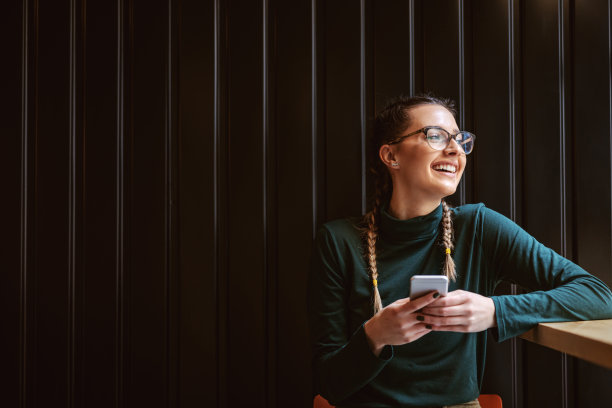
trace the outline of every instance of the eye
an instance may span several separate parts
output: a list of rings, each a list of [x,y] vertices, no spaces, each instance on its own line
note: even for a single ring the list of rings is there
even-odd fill
[[[440,142],[445,140],[445,135],[441,132],[438,130],[433,129],[428,131],[426,137],[429,141],[436,142]]]

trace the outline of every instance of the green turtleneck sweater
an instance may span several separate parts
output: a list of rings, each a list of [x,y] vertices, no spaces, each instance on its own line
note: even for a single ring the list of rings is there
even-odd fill
[[[365,260],[362,241],[356,226],[358,219],[342,219],[325,223],[318,232],[313,251],[308,298],[315,390],[333,404],[351,407],[409,407],[450,405],[469,401],[478,397],[484,368],[487,331],[476,333],[432,332],[413,342],[399,346],[385,346],[378,358],[370,351],[362,325],[372,316],[372,283]],[[497,328],[492,331],[498,342],[520,334],[541,322],[612,318],[612,293],[603,282],[540,243],[509,219],[481,204],[461,206],[453,209],[455,248],[453,255],[457,270],[457,281],[449,283],[449,291],[461,289],[492,297],[496,311]],[[445,251],[438,239],[442,214],[442,205],[426,216],[401,221],[388,214],[385,204],[381,210],[377,249],[378,283],[383,306],[409,296],[410,278],[416,274],[441,274]],[[516,283],[534,292],[518,295],[492,296],[496,286],[502,279]]]

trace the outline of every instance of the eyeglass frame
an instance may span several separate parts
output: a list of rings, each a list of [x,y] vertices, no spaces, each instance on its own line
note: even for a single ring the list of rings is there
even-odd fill
[[[439,151],[445,150],[450,144],[451,140],[454,140],[461,149],[465,155],[469,155],[473,149],[469,153],[465,153],[465,150],[461,146],[457,140],[456,136],[462,133],[468,133],[472,138],[472,143],[476,142],[475,141],[476,135],[470,132],[464,131],[460,131],[454,134],[452,134],[445,129],[441,127],[437,126],[426,126],[407,135],[400,136],[398,140],[386,144],[390,145],[397,144],[401,142],[406,138],[417,134],[422,132],[427,137],[427,132],[431,129],[437,129],[441,130],[445,132],[449,135],[448,141],[446,145],[443,149],[436,149],[431,145],[427,139],[425,139],[428,145],[433,149]]]

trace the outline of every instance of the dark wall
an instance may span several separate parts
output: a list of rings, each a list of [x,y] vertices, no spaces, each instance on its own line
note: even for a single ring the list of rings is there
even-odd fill
[[[373,185],[365,166],[365,143],[371,134],[371,118],[388,96],[427,90],[457,100],[460,126],[479,136],[454,204],[481,201],[515,220],[538,239],[612,284],[611,154],[612,88],[610,56],[612,20],[608,1],[386,0],[293,0],[116,0],[12,0],[3,4],[0,23],[2,73],[0,174],[3,182],[1,315],[2,407],[179,407],[310,406],[312,401],[305,308],[306,278],[313,234],[323,221],[365,212]],[[483,392],[500,393],[507,407],[596,407],[612,399],[612,372],[517,339],[490,345]],[[508,294],[519,289],[507,284],[499,292]]]

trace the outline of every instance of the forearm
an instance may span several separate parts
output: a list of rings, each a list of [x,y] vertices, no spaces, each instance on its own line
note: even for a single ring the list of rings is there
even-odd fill
[[[547,322],[581,320],[602,319],[612,318],[612,294],[607,286],[594,276],[585,274],[571,281],[551,290],[534,292],[518,295],[493,296],[496,307],[499,341],[521,334],[541,322]]]

